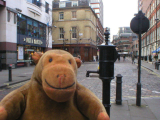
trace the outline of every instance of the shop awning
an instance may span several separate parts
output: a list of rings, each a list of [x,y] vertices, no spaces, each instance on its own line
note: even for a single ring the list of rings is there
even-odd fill
[[[160,50],[160,46],[158,49],[152,52],[153,53],[158,53]]]

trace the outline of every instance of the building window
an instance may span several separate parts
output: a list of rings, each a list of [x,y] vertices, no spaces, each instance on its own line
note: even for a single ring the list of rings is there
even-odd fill
[[[98,4],[91,4],[91,8],[99,8],[101,6]]]
[[[78,6],[78,1],[72,1],[72,7]]]
[[[17,19],[17,30],[18,34],[26,35],[26,36],[42,39],[46,39],[46,25],[32,19],[25,16],[21,14],[18,14]]]
[[[37,21],[33,21],[33,37],[34,37],[38,38],[39,36],[38,23]],[[44,35],[43,36],[44,38]]]
[[[16,24],[17,20],[17,14],[14,13],[14,24]]]
[[[18,14],[17,25],[17,30],[18,34],[26,35],[27,33],[26,28],[27,30],[27,21],[26,17],[20,14]]]
[[[36,5],[40,7],[41,5],[40,0],[28,0],[26,1]]]
[[[76,11],[72,11],[72,18],[76,18]]]
[[[66,6],[65,2],[60,2],[59,4],[59,8],[66,7]]]
[[[60,32],[60,39],[63,39],[64,37],[64,29],[63,28],[59,28]]]
[[[94,9],[95,11],[95,13],[100,13],[100,10],[98,9]]]
[[[10,11],[7,11],[7,21],[10,22]]]
[[[61,12],[59,14],[59,20],[63,20],[64,18],[64,14],[65,13]]]
[[[32,37],[33,35],[33,30],[32,23],[32,19],[28,18],[27,21],[27,30],[28,36]]]
[[[40,23],[39,24],[39,37],[38,38],[42,39],[46,39],[46,26],[44,24]]]
[[[46,1],[45,6],[45,12],[48,13],[49,13],[49,5]]]
[[[76,27],[72,27],[72,38],[77,38],[77,36]]]

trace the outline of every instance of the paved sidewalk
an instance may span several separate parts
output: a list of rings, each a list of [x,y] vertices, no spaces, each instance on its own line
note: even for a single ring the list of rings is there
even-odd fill
[[[160,68],[159,70],[155,69],[155,64],[153,63],[152,65],[152,62],[143,61],[142,59],[141,64],[142,66],[157,74],[160,75]],[[138,60],[136,59],[135,58],[135,63],[139,64],[138,63]],[[127,58],[130,59],[131,61],[131,58]]]
[[[141,102],[141,107],[135,105],[136,101],[135,99],[123,100],[122,105],[117,105],[114,103],[111,104],[110,119],[113,120],[160,120],[160,110],[159,112],[160,104],[160,98],[153,98],[151,99],[142,99]]]
[[[14,69],[12,69],[12,81],[9,81],[9,75],[8,77],[9,73],[9,72],[8,70],[4,70],[0,71],[0,88],[3,88],[9,85],[11,85],[21,82],[28,80],[30,80],[32,74],[35,66],[31,66],[27,67],[23,67]]]
[[[123,105],[116,105],[114,100],[112,98],[111,103],[110,116],[111,120],[160,120],[160,114],[159,110],[160,106],[160,97],[148,98],[143,98],[142,96],[141,103],[141,107],[136,106],[136,98],[123,99],[122,104]],[[33,72],[35,66],[31,66],[29,67],[25,67],[14,69],[12,69],[12,80],[10,83],[8,80],[8,70],[2,70],[0,73],[0,88],[6,87],[8,85],[16,84],[16,83],[28,80],[30,79]],[[151,63],[149,63],[142,61],[142,66],[158,74],[160,73],[160,70],[156,70],[154,69],[154,65]],[[82,64],[88,64],[92,63],[93,65],[93,62],[86,62]],[[99,62],[94,62],[97,67],[98,63]],[[128,58],[126,59],[131,61],[131,58]],[[137,62],[137,60],[134,61]]]

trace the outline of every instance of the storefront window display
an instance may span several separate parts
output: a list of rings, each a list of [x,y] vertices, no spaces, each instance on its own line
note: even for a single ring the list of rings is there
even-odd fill
[[[44,52],[44,48],[40,47],[28,46],[18,46],[17,49],[18,54],[17,59],[20,60],[30,60],[31,58],[31,54],[32,56],[34,52],[42,52],[43,53]]]
[[[33,53],[35,52],[39,52],[43,53],[44,52],[44,48],[43,47],[39,47],[29,46],[28,45],[24,46],[18,45],[17,48],[17,54],[18,52],[17,57],[17,67],[21,67],[30,65],[34,65],[32,58]]]

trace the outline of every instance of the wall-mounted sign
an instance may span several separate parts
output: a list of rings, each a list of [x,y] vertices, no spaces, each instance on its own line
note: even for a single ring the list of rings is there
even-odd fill
[[[34,39],[34,44],[42,45],[44,43],[40,40]]]
[[[42,40],[35,39],[31,38],[24,38],[24,42],[29,43],[41,45],[43,44]]]
[[[83,33],[79,33],[79,36],[83,36]]]

